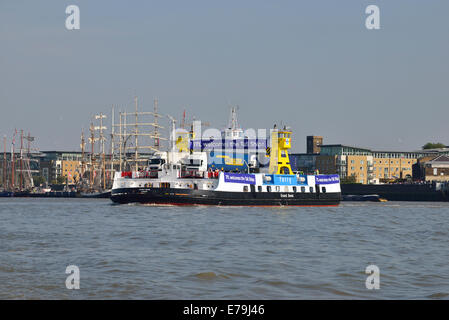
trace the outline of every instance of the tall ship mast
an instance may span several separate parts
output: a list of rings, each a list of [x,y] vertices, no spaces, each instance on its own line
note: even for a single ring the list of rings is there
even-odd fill
[[[168,139],[161,137],[159,130],[165,128],[158,123],[158,118],[163,117],[158,112],[158,100],[154,99],[154,111],[139,111],[138,106],[138,98],[135,96],[134,101],[135,108],[134,112],[120,112],[119,117],[119,124],[112,125],[119,128],[118,134],[114,132],[114,136],[119,136],[119,170],[126,168],[133,170],[137,172],[140,168],[144,167],[148,159],[149,154],[160,151],[160,141]]]
[[[7,139],[4,135],[3,141],[2,186],[3,190],[20,193],[32,190],[34,187],[33,173],[39,170],[33,170],[31,163],[36,161],[31,156],[32,149],[30,144],[35,140],[30,134],[24,135],[24,130],[20,130],[20,147],[17,153],[16,148],[16,138],[18,134],[17,130],[15,130],[13,136],[11,144],[11,151],[7,154]],[[9,154],[9,160],[7,159]]]

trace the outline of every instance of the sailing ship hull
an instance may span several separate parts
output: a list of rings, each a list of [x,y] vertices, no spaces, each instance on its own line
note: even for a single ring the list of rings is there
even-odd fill
[[[341,193],[323,193],[319,194],[315,193],[269,192],[229,192],[221,191],[163,188],[124,188],[122,189],[113,189],[111,195],[111,199],[114,203],[121,204],[134,203],[160,205],[196,205],[229,206],[335,206],[339,205],[341,197]]]

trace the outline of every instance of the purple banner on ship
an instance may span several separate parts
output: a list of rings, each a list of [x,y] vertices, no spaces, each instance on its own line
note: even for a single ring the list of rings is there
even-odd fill
[[[194,140],[190,141],[190,149],[200,150],[212,150],[217,149],[221,150],[230,149],[241,149],[258,150],[260,149],[265,150],[267,147],[267,139],[233,139],[225,140],[219,139],[216,140],[212,139],[209,140]]]
[[[318,184],[329,184],[338,183],[340,182],[339,175],[319,175],[315,176],[315,183]]]
[[[253,184],[253,186],[256,182],[255,177],[255,175],[247,174],[240,174],[224,173],[224,180],[225,182],[236,183],[240,183]]]

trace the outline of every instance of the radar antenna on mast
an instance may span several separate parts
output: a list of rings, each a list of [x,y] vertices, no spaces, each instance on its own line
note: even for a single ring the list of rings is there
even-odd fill
[[[229,120],[228,125],[228,129],[234,130],[239,129],[239,127],[237,119],[237,115],[236,111],[240,108],[237,106],[236,107],[232,106]]]

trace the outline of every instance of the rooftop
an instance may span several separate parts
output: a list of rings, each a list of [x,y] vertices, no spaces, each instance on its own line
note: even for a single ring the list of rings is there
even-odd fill
[[[441,155],[427,162],[448,162],[449,164],[449,156],[444,155]]]

